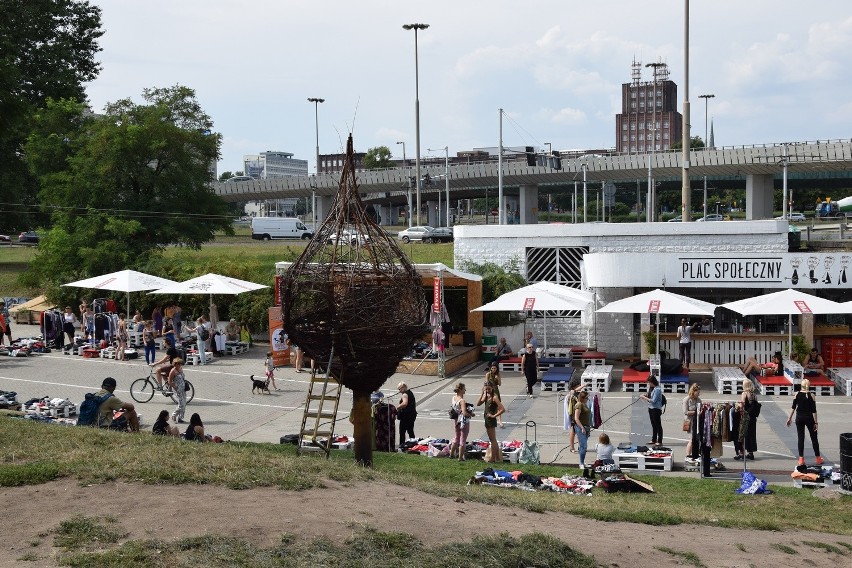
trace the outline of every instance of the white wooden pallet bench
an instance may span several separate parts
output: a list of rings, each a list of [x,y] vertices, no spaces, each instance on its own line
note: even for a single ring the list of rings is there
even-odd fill
[[[593,390],[604,392],[608,392],[610,387],[612,376],[613,365],[592,365],[585,367],[581,377],[582,384],[589,387]]]
[[[743,381],[747,378],[739,367],[712,367],[713,373],[714,383],[719,394],[741,394],[743,391]]]
[[[654,470],[667,471],[671,471],[672,467],[673,459],[671,455],[659,457],[650,457],[637,452],[624,453],[616,452],[613,455],[613,459],[620,469]]]
[[[660,386],[664,393],[685,394],[688,392],[689,384],[688,374],[684,376],[673,377],[663,376],[660,381]]]
[[[226,348],[225,350],[228,355],[236,355],[248,352],[249,348],[248,344],[240,342],[241,343],[226,343]]]
[[[841,367],[837,368],[830,368],[827,370],[830,378],[833,379],[838,389],[847,396],[852,396],[852,368],[848,367]]]
[[[501,372],[507,371],[512,372],[521,372],[521,357],[511,357],[509,358],[503,359],[498,362],[498,367]]]
[[[761,394],[765,396],[788,396],[793,394],[793,385],[786,377],[780,376],[761,376],[757,378]]]
[[[201,365],[201,359],[198,353],[189,353],[187,354],[185,363],[188,365]],[[213,352],[205,352],[206,360],[208,364],[213,361]]]
[[[584,367],[590,365],[606,365],[606,352],[589,351],[581,354],[581,363]]]

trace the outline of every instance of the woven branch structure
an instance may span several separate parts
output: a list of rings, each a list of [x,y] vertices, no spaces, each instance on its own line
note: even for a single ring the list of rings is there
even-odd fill
[[[298,259],[291,266],[281,282],[283,325],[289,336],[309,357],[326,363],[332,355],[331,370],[345,386],[354,391],[367,394],[377,389],[394,373],[399,362],[410,350],[412,343],[428,329],[428,308],[419,276],[411,263],[396,243],[366,212],[358,192],[354,161],[353,141],[350,134],[347,144],[346,160],[339,187],[328,216]]]

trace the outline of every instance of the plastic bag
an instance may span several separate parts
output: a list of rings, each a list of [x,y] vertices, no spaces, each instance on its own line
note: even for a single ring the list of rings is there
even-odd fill
[[[538,442],[526,440],[521,447],[519,455],[518,462],[524,464],[540,464],[540,450]]]
[[[749,471],[742,472],[742,481],[741,486],[734,492],[741,494],[772,494],[771,490],[766,489],[766,481],[756,478],[753,473]]]

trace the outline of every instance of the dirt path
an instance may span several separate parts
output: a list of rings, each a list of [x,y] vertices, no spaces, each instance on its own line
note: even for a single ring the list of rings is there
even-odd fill
[[[91,516],[114,516],[129,534],[128,539],[177,538],[208,533],[235,536],[265,547],[274,545],[285,532],[309,539],[322,534],[339,542],[349,536],[357,523],[386,531],[399,531],[414,534],[426,544],[469,539],[476,534],[505,530],[515,536],[535,531],[555,535],[583,552],[595,556],[602,566],[653,568],[679,565],[676,557],[655,548],[660,546],[696,554],[707,567],[792,566],[836,567],[849,558],[802,545],[802,541],[852,544],[852,538],[804,531],[793,534],[687,525],[658,527],[619,522],[596,522],[560,513],[534,513],[469,502],[463,503],[384,483],[362,483],[350,487],[329,482],[327,489],[293,492],[267,488],[238,491],[209,486],[155,486],[127,483],[115,483],[82,487],[72,480],[61,480],[43,485],[1,489],[0,494],[8,510],[0,523],[5,551],[0,557],[0,566],[51,566],[52,536],[39,537],[76,513]],[[774,547],[778,544],[794,544],[800,555],[789,555]],[[16,559],[29,552],[36,554],[43,560],[17,563]],[[115,503],[127,503],[132,507],[124,512],[117,511]],[[736,547],[739,542],[745,549],[745,553]]]

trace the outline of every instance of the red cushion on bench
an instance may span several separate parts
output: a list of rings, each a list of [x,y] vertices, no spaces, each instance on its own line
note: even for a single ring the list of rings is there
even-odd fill
[[[628,367],[624,369],[622,377],[622,382],[631,383],[641,383],[646,381],[651,373],[648,371],[638,371],[634,369]]]

